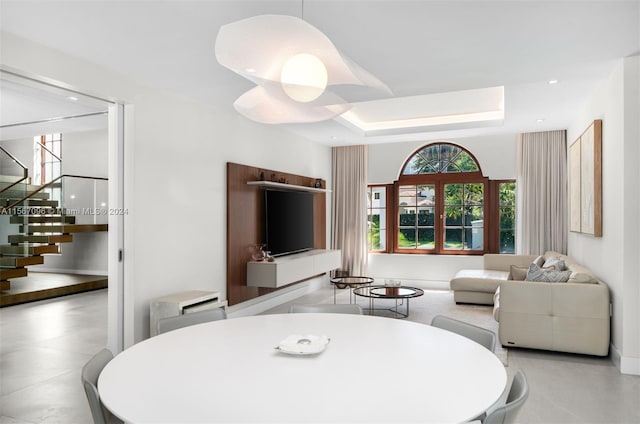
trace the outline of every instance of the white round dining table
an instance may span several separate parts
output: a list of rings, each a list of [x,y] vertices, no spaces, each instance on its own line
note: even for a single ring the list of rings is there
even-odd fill
[[[506,386],[507,376],[504,366],[494,354],[480,345],[459,335],[431,326],[404,320],[362,315],[298,313],[253,316],[216,321],[175,330],[143,341],[118,354],[104,369],[99,378],[98,387],[102,402],[114,415],[129,423],[461,423],[477,417],[498,400]],[[311,355],[291,355],[274,348],[283,340],[292,334],[326,336],[330,339],[323,352]]]

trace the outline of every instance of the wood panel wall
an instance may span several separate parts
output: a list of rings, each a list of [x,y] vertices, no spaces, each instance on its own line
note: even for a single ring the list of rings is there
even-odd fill
[[[271,181],[273,177],[277,181],[285,181],[289,184],[308,187],[312,187],[317,179],[267,169],[248,166],[228,162],[227,167],[227,299],[230,306],[280,289],[251,287],[247,286],[247,276],[246,265],[251,259],[252,247],[263,243],[264,221],[264,187],[247,185],[247,181],[259,181],[262,173],[266,181]],[[326,192],[314,193],[314,249],[326,249]],[[326,189],[326,181],[321,179],[322,187]]]

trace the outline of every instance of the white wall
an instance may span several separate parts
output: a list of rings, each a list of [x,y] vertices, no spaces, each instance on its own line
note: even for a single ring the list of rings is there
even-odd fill
[[[14,69],[46,77],[69,85],[81,91],[115,99],[133,106],[134,119],[125,123],[132,132],[125,134],[124,192],[128,215],[124,216],[125,300],[125,346],[149,336],[149,302],[154,298],[178,291],[202,289],[219,291],[226,299],[226,162],[230,161],[325,179],[331,184],[331,153],[329,148],[301,138],[280,129],[251,122],[237,114],[230,103],[224,110],[216,110],[191,100],[155,90],[103,68],[5,33],[2,37],[2,64]],[[109,304],[111,314],[117,305]]]
[[[623,372],[640,374],[640,317],[637,312],[640,307],[640,270],[638,264],[640,256],[638,241],[640,237],[638,190],[640,154],[640,133],[638,121],[640,114],[640,95],[638,86],[640,77],[640,58],[636,56],[622,60],[609,78],[600,85],[568,130],[567,135],[569,144],[573,143],[594,119],[603,119],[602,169],[603,173],[603,236],[599,238],[570,232],[568,251],[579,262],[587,266],[609,285],[613,304],[612,333],[613,359]]]
[[[64,174],[68,174],[95,177],[108,177],[108,132],[106,127],[100,130],[72,132],[63,133],[62,138],[62,156],[63,161],[62,170]]]
[[[18,139],[4,140],[0,141],[0,145],[9,153],[18,160],[26,167],[30,170],[33,166],[33,148],[34,142],[32,137],[24,139]],[[0,163],[2,163],[2,175],[19,175],[21,168],[12,162],[10,158],[3,153],[0,156]],[[31,172],[29,176],[33,176]]]
[[[389,184],[397,180],[405,162],[419,147],[438,141],[447,141],[464,147],[476,157],[485,176],[491,179],[516,179],[516,149],[517,135],[501,135],[448,139],[426,139],[422,141],[399,143],[375,144],[369,146],[369,184]],[[377,279],[422,280],[436,287],[448,287],[448,282],[459,269],[482,268],[482,256],[446,255],[379,254],[369,254],[368,274]]]

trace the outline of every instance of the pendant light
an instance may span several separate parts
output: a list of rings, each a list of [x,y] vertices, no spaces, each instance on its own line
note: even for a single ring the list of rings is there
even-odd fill
[[[248,118],[258,122],[273,124],[318,122],[331,119],[349,110],[351,104],[329,90],[332,85],[350,84],[370,87],[391,94],[389,88],[382,82],[339,52],[326,35],[302,19],[286,15],[260,15],[221,26],[216,39],[215,54],[219,63],[258,85],[241,96],[234,102],[235,109]]]

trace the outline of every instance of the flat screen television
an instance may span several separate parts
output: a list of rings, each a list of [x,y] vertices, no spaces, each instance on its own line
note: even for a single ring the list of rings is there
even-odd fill
[[[313,249],[314,243],[314,220],[313,193],[298,191],[287,191],[265,190],[265,236],[266,250],[271,252],[274,257]]]

